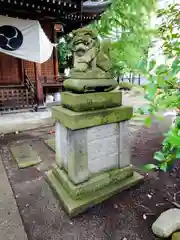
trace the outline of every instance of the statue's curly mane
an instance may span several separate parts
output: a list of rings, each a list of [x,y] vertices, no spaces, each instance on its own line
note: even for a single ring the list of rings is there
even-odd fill
[[[73,38],[75,38],[80,35],[88,35],[93,38],[97,38],[98,34],[98,32],[97,31],[93,29],[93,30],[89,28],[82,28],[75,30],[71,33],[73,33]]]

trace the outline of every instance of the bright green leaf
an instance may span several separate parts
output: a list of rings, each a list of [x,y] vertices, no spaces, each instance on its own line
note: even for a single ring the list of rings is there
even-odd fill
[[[168,162],[164,162],[164,163],[160,165],[160,169],[165,172],[167,171],[168,164],[166,163]]]
[[[149,117],[146,117],[145,122],[145,126],[149,128],[151,126],[152,120],[151,116],[147,116]]]
[[[168,139],[170,143],[175,145],[180,146],[180,137],[175,135],[172,133],[172,134],[168,136]]]
[[[179,150],[176,154],[176,159],[180,159],[180,152]]]
[[[152,100],[153,100],[157,91],[157,86],[154,84],[150,84],[147,89],[149,99]]]
[[[156,70],[156,74],[159,75],[163,74],[168,73],[169,67],[168,65],[162,64],[158,66]]]
[[[164,161],[165,159],[165,157],[163,153],[159,151],[157,151],[154,155],[154,157],[153,158],[158,161]]]
[[[149,62],[149,69],[148,70],[150,71],[155,67],[156,63],[156,62],[157,61],[153,60]]]
[[[144,166],[143,169],[147,170],[147,171],[155,169],[159,169],[157,168],[159,167],[154,164],[148,164]]]

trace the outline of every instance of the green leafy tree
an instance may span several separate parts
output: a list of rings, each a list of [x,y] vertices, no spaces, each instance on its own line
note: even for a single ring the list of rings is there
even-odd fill
[[[137,65],[142,58],[147,58],[148,48],[150,41],[152,33],[150,29],[150,20],[152,11],[154,11],[155,7],[155,0],[113,0],[110,8],[104,13],[99,21],[94,23],[93,26],[98,30],[99,34],[102,38],[107,38],[111,39],[111,56],[113,64],[113,70],[116,75],[120,75],[121,73],[130,71],[130,70],[134,71],[137,69]]]
[[[172,4],[174,5],[169,5],[167,9],[162,9],[158,11],[158,17],[160,18],[161,22],[159,29],[159,37],[162,41],[162,47],[164,54],[167,63],[157,66],[156,61],[144,62],[144,66],[143,63],[140,68],[142,73],[148,78],[148,83],[146,87],[146,99],[149,100],[149,109],[148,107],[149,115],[146,120],[146,124],[150,125],[153,117],[161,110],[173,109],[176,110],[177,114],[176,118],[169,131],[165,134],[165,138],[162,144],[162,149],[154,154],[155,164],[148,164],[145,169],[159,169],[163,171],[167,171],[168,169],[173,167],[177,159],[180,159],[180,17],[179,13],[180,9],[180,4]],[[143,110],[141,109],[141,113],[143,114]]]
[[[72,63],[72,59],[71,42],[71,36],[69,35],[65,35],[67,36],[62,37],[59,42],[57,49],[58,49],[58,53],[59,67],[59,71],[60,73],[64,71],[65,68],[70,67],[71,67]]]
[[[146,169],[158,169],[165,171],[174,165],[175,161],[180,158],[180,117],[179,113],[180,107],[180,84],[178,76],[180,69],[180,41],[180,25],[179,4],[172,4],[166,9],[162,9],[157,12],[159,19],[161,19],[161,24],[157,31],[152,31],[149,24],[151,16],[155,6],[155,1],[147,0],[114,0],[111,7],[101,18],[99,22],[92,25],[97,29],[101,38],[112,37],[114,29],[120,29],[121,33],[115,40],[111,42],[111,55],[113,62],[113,72],[118,75],[129,70],[138,72],[146,77],[148,81],[146,88],[146,93],[145,97],[149,102],[147,109],[140,109],[139,113],[143,115],[148,113],[148,117],[145,120],[146,125],[150,126],[153,118],[158,115],[159,111],[163,111],[169,109],[175,109],[177,112],[177,116],[174,123],[171,127],[169,131],[165,134],[165,138],[162,144],[162,149],[154,154],[155,164],[147,164]],[[162,64],[158,66],[156,60],[147,61],[149,48],[151,45],[151,38],[152,34],[161,39],[163,52],[166,59],[166,64]]]

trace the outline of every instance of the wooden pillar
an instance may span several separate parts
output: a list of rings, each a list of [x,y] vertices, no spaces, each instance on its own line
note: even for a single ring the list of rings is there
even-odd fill
[[[43,105],[44,100],[43,97],[44,99],[43,88],[42,81],[40,80],[41,70],[41,65],[38,63],[34,63],[35,68],[35,72],[36,88],[36,92],[37,104],[39,105]]]
[[[25,76],[25,72],[24,69],[25,71],[24,66],[24,61],[21,59],[19,59],[20,71],[21,80],[21,84],[24,84]]]
[[[53,60],[54,66],[54,73],[55,77],[58,77],[59,76],[59,72],[58,67],[59,69],[58,64],[58,52],[57,47],[54,47],[53,54],[54,59],[53,57],[54,62]],[[57,43],[57,34],[55,26],[53,28],[53,39],[54,43]]]

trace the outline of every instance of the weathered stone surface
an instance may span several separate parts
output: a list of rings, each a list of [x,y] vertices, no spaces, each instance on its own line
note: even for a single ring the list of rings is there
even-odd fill
[[[113,155],[108,155],[106,158],[105,156],[97,159],[93,159],[95,160],[89,162],[88,167],[90,173],[92,174],[97,173],[108,170],[115,168],[119,167],[118,166],[118,154],[111,154]]]
[[[65,80],[63,84],[65,88],[65,89],[70,90],[77,93],[85,93],[92,92],[93,89],[93,92],[103,92],[103,91],[107,92],[112,90],[116,88],[118,84],[116,80],[112,79],[110,79],[102,78],[102,73],[98,74],[100,75],[94,73],[94,78],[92,79],[86,79],[87,75],[86,73],[84,79],[69,79]],[[90,73],[89,78],[91,77],[92,78],[92,73],[91,75]],[[100,78],[101,76],[101,80]],[[100,79],[97,79],[98,78]]]
[[[128,129],[126,129],[126,122],[123,122],[123,127],[119,127],[121,123],[113,123],[84,129],[74,130],[69,129],[65,127],[61,124],[57,122],[56,133],[57,138],[56,141],[57,142],[56,147],[57,154],[56,155],[57,164],[60,168],[62,167],[68,172],[71,179],[74,183],[78,183],[88,179],[88,175],[90,174],[98,173],[103,171],[121,167],[122,168],[130,165],[130,146],[126,140],[125,136]],[[124,144],[123,141],[126,141]]]
[[[96,92],[110,91],[116,88],[118,84],[114,77],[111,70],[112,68],[112,62],[110,56],[110,46],[109,42],[103,41],[103,43],[99,41],[98,37],[98,33],[93,30],[89,28],[82,28],[75,31],[73,37],[72,41],[73,53],[73,67],[70,72],[71,78],[66,80],[64,84],[65,89],[76,92],[82,92],[80,93],[89,92]]]
[[[87,133],[86,129],[75,130],[73,131],[65,127],[58,122],[56,124],[56,162],[59,167],[65,169],[68,173],[69,177],[73,183],[77,184],[83,182],[88,179],[88,163],[87,142]]]
[[[44,142],[51,150],[55,152],[55,139],[53,138],[51,139],[45,140]]]
[[[56,122],[56,162],[60,168],[63,167],[67,170],[67,165],[68,159],[67,161],[68,149],[68,129],[66,128],[58,122]]]
[[[88,179],[89,174],[88,169],[88,158],[87,139],[87,131],[84,129],[79,129],[81,130],[71,131],[69,129],[68,134],[68,138],[69,142],[68,149],[67,155],[68,153],[67,161],[68,159],[68,175],[71,180],[76,184],[83,182]]]
[[[107,92],[90,93],[84,94],[78,94],[70,92],[62,92],[62,106],[74,111],[78,112],[92,110],[108,108],[113,107],[121,106],[122,104],[122,92],[113,90],[115,91]]]
[[[143,180],[143,177],[139,174],[135,172],[132,177],[129,177],[121,181],[113,183],[113,182],[107,186],[104,187],[93,193],[87,195],[80,199],[73,199],[62,185],[58,178],[54,175],[52,171],[47,172],[47,180],[55,193],[59,200],[62,204],[64,208],[68,215],[72,217],[77,215],[85,211],[89,208],[99,203],[100,203],[109,198],[113,195],[123,190],[127,189]]]
[[[177,232],[172,235],[172,240],[180,240],[180,232]]]
[[[119,167],[122,168],[127,166],[130,165],[131,161],[131,151],[129,133],[129,121],[123,121],[119,123],[119,153],[120,151]]]
[[[133,174],[134,168],[133,166],[129,166],[125,168],[121,169],[115,169],[91,176],[88,181],[86,181],[83,183],[75,185],[69,178],[67,173],[62,168],[61,170],[58,166],[54,166],[53,170],[53,174],[58,178],[63,187],[73,199],[78,199],[83,198],[83,197],[93,193],[106,186],[112,183],[118,182],[124,180],[124,179],[132,176]]]
[[[119,147],[118,149],[119,141],[119,130],[117,122],[112,124],[108,124],[100,126],[93,127],[87,129],[88,141],[88,168],[90,173],[97,173],[106,170],[116,168],[118,167],[119,155]]]
[[[92,127],[87,129],[88,131],[88,142],[91,142],[95,140],[106,138],[113,136],[117,136],[119,133],[119,128],[118,123],[110,123],[112,124],[107,124],[99,126]]]
[[[42,161],[40,157],[41,156],[38,156],[37,152],[32,149],[30,145],[25,143],[26,144],[23,144],[16,146],[10,148],[12,154],[19,167],[20,168],[24,168],[35,165],[41,162]]]
[[[133,109],[132,107],[124,106],[117,107],[98,110],[82,112],[75,112],[65,108],[61,106],[56,106],[52,108],[52,116],[54,120],[58,121],[64,126],[68,128],[73,130],[85,128],[102,125],[113,123],[116,123],[122,121],[128,120],[132,117],[133,113]]]
[[[73,32],[73,37],[72,41],[73,53],[74,61],[73,68],[74,72],[81,74],[79,73],[81,73],[85,75],[90,75],[90,78],[92,78],[94,71],[96,74],[99,73],[101,77],[103,73],[104,76],[109,76],[114,77],[111,73],[112,63],[110,55],[110,43],[109,41],[105,41],[101,42],[100,41],[98,37],[98,32],[93,29],[89,28],[81,28],[74,31]],[[77,77],[80,78],[80,76]]]
[[[60,168],[61,168],[63,164],[63,160],[65,160],[61,158],[63,158],[63,155],[61,151],[61,145],[62,145],[61,141],[62,137],[61,126],[59,123],[60,122],[56,122],[55,129],[55,146],[56,158],[56,162]]]
[[[179,229],[180,229],[180,209],[174,208],[172,209],[170,209],[162,213],[157,220],[153,223],[152,228],[153,233],[159,237],[163,238],[167,238],[171,236],[171,234]]]

